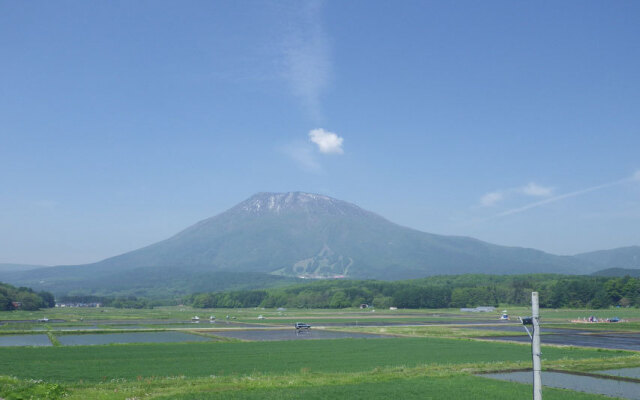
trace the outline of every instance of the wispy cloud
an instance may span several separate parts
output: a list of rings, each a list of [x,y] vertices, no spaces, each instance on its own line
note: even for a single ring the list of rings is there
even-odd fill
[[[321,17],[323,2],[319,1],[294,2],[296,6],[302,7],[296,15],[296,20],[292,22],[288,33],[283,43],[282,52],[284,59],[283,77],[288,81],[294,95],[301,99],[311,116],[316,122],[320,121],[322,116],[321,101],[321,96],[330,79],[331,71],[330,48],[328,36],[325,32],[321,22]]]
[[[344,153],[343,146],[343,138],[332,132],[327,131],[319,127],[308,132],[309,142],[296,141],[285,146],[280,149],[283,152],[304,170],[308,172],[319,173],[324,172],[319,158],[324,154],[333,155]]]
[[[521,195],[535,197],[547,197],[553,195],[553,188],[539,185],[533,182],[531,182],[524,186],[489,192],[483,195],[480,199],[480,205],[484,207],[488,207],[497,205],[500,202],[512,196]]]
[[[326,131],[321,128],[317,129],[314,129],[309,132],[309,140],[317,145],[318,149],[321,153],[330,154],[343,154],[344,152],[342,145],[343,145],[343,138],[332,132]]]
[[[483,207],[487,207],[492,206],[501,201],[504,197],[503,193],[498,191],[497,192],[493,192],[487,193],[481,197],[480,202],[480,203]]]
[[[312,145],[305,143],[298,142],[287,145],[280,149],[300,167],[307,172],[317,173],[321,173],[323,170]]]
[[[540,197],[544,197],[552,195],[553,189],[554,188],[541,186],[531,182],[525,186],[520,189],[521,193],[530,196]]]
[[[510,209],[495,215],[494,217],[502,217],[519,213],[551,203],[557,202],[565,199],[575,197],[592,192],[612,187],[631,182],[640,182],[640,170],[635,172],[632,176],[615,181],[591,187],[559,195],[519,207]]]

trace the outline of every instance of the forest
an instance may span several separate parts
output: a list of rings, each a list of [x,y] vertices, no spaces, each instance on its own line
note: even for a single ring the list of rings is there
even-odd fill
[[[280,288],[196,294],[189,296],[185,302],[199,308],[267,307],[316,308],[338,308],[357,307],[363,304],[380,308],[396,307],[403,308],[439,308],[511,305],[528,305],[531,291],[539,291],[541,307],[550,308],[572,307],[605,308],[612,306],[640,307],[640,278],[622,277],[579,276],[548,274],[507,275],[468,274],[464,275],[438,276],[404,281],[344,280],[322,280]]]
[[[8,284],[0,282],[0,311],[8,311],[16,309],[31,310],[37,310],[41,308],[55,307],[54,295],[46,291],[36,292],[29,288],[23,287],[17,288]]]

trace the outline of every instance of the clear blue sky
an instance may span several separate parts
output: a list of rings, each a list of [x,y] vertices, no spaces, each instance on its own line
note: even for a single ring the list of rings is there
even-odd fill
[[[471,236],[498,244],[532,247],[562,255],[640,243],[640,1],[487,2],[367,1],[288,2],[270,1],[44,1],[22,2],[0,0],[0,262],[63,264],[92,262],[164,239],[197,221],[220,213],[258,191],[308,191],[350,201],[400,224],[428,232]]]

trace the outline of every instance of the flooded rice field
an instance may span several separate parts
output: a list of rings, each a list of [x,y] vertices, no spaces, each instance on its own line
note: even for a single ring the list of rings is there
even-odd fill
[[[608,349],[640,351],[640,333],[600,333],[554,333],[542,335],[541,340],[542,344],[549,344],[573,346],[582,346]],[[526,335],[521,336],[482,337],[480,338],[485,339],[498,340],[502,341],[530,342],[530,338]]]
[[[120,333],[92,334],[66,335],[62,335],[57,337],[60,343],[67,346],[72,345],[98,345],[120,343],[118,344],[133,343],[158,343],[181,342],[194,342],[211,341],[214,339],[182,332],[172,331],[166,331],[164,332],[142,332]]]
[[[214,324],[210,325],[215,327],[230,328],[258,328],[273,327],[282,326],[282,325],[258,323],[250,323],[236,322],[218,321]],[[200,323],[200,325],[209,325],[209,321],[204,323]]]
[[[48,336],[44,334],[34,334],[30,335],[25,334],[21,335],[14,335],[0,336],[0,347],[13,346],[52,346]]]
[[[636,367],[637,368],[628,368],[611,370],[597,371],[597,373],[602,374],[623,377],[631,378],[640,379],[640,368]]]
[[[157,319],[159,320],[147,319],[121,319],[103,320],[92,319],[83,321],[90,324],[109,325],[191,325],[193,321],[189,320],[179,320],[175,319],[171,320],[165,320]]]
[[[366,321],[360,322],[356,321],[342,322],[316,322],[317,326],[338,327],[354,327],[358,326],[369,327],[403,326],[418,326],[441,325],[473,325],[502,326],[508,322],[496,320],[427,320],[421,321],[399,322],[379,320],[381,321]]]
[[[574,375],[569,373],[551,372],[541,372],[542,386],[567,389],[576,391],[635,400],[640,400],[640,383],[628,382],[611,379],[599,378],[588,376]],[[479,375],[483,377],[514,382],[532,384],[532,371],[520,371],[518,372],[512,372],[485,374]]]
[[[74,326],[54,326],[50,327],[51,330],[56,331],[60,331],[79,330],[94,330],[101,329],[97,326],[93,325],[76,325]],[[31,330],[36,330],[38,329],[43,330],[46,328],[34,328]]]
[[[120,329],[141,329],[148,328],[151,326],[161,326],[165,328],[179,327],[186,328],[201,326],[232,327],[268,327],[274,325],[255,323],[249,323],[229,321],[219,320],[211,321],[208,319],[203,318],[198,323],[190,320],[107,320],[97,320],[85,321],[88,323],[100,325]]]
[[[214,335],[244,340],[257,341],[272,341],[295,340],[325,339],[360,338],[387,338],[392,336],[385,335],[345,332],[332,331],[313,329],[306,331],[297,331],[292,328],[284,330],[245,330],[223,331],[209,332]]]
[[[142,343],[199,342],[216,341],[214,337],[201,336],[183,331],[161,331],[159,332],[129,332],[107,333],[57,334],[56,337],[62,346],[119,344]],[[342,332],[314,329],[306,331],[297,331],[293,328],[281,329],[252,329],[248,329],[205,331],[201,332],[223,337],[254,341],[271,341],[294,340],[354,338],[386,338],[391,336],[387,335],[362,333]],[[47,334],[21,334],[19,335],[0,335],[0,347],[7,346],[52,346]],[[74,326],[65,328],[73,330]]]
[[[465,328],[483,330],[510,332],[522,333],[526,335],[526,331],[521,324],[516,325],[486,325],[464,326],[462,327]],[[563,328],[554,328],[542,326],[541,331],[542,334],[554,333],[575,334],[579,334],[596,333],[596,331],[582,330],[578,330]],[[598,331],[598,333],[610,333],[606,332]]]
[[[43,323],[43,321],[41,320],[36,319],[33,319],[29,320],[2,320],[0,321],[0,325],[7,324],[7,325],[11,324],[32,323]],[[66,322],[66,320],[62,319],[48,319],[47,318],[46,323],[59,323]]]

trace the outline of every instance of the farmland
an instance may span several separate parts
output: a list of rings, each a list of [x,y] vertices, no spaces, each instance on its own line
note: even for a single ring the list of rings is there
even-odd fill
[[[76,308],[46,310],[47,318],[59,322],[36,322],[44,313],[19,311],[1,314],[0,336],[45,333],[54,340],[49,347],[0,347],[0,396],[7,399],[33,396],[37,398],[104,399],[150,398],[178,399],[252,398],[388,398],[394,393],[402,393],[403,398],[439,398],[443,392],[460,399],[491,396],[497,399],[528,398],[528,385],[490,380],[474,374],[485,372],[530,368],[530,347],[524,344],[474,340],[478,336],[499,338],[507,333],[495,329],[497,314],[464,314],[456,310],[320,310],[231,309],[195,310],[185,307],[167,307],[150,310],[135,310]],[[542,367],[557,370],[582,371],[640,366],[640,356],[637,352],[569,347],[544,346]],[[186,342],[62,346],[71,335],[101,336],[136,332],[140,335],[172,331],[194,339]],[[266,335],[282,331],[296,340],[291,322],[300,320],[313,324],[310,340],[243,341],[221,336],[228,333],[249,331]],[[548,327],[567,325],[568,320],[590,314],[583,310],[542,311]],[[383,333],[387,338],[353,338],[324,340],[312,335],[325,329],[329,331]],[[601,396],[545,387],[545,398],[595,399]],[[616,325],[635,331],[638,309],[611,310],[632,323]],[[190,321],[197,311],[205,321],[195,324]],[[205,320],[215,314],[218,320],[213,324]],[[526,314],[527,309],[513,309],[515,313]],[[513,322],[498,326],[517,326]]]

